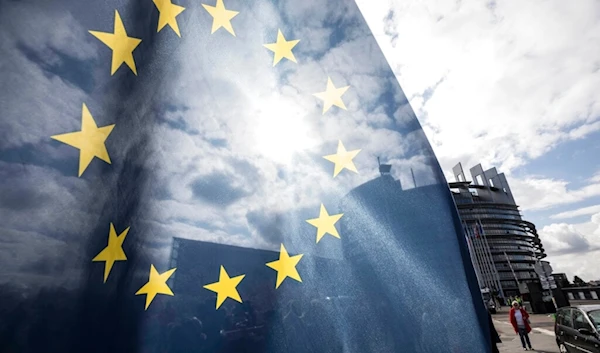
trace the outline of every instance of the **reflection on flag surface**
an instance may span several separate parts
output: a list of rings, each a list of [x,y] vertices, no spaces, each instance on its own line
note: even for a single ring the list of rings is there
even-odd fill
[[[0,102],[0,352],[483,352],[488,349],[487,322],[455,207],[435,156],[405,96],[353,1],[267,1],[207,0],[101,1],[61,0],[52,2],[0,0],[0,49],[2,56]]]

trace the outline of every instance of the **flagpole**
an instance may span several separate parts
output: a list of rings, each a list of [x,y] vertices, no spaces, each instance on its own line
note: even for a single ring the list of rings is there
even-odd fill
[[[476,256],[482,272],[482,281],[486,287],[488,287],[487,274],[487,267],[485,262],[482,256],[480,247],[477,240],[475,235],[472,230],[470,226],[468,226],[468,228],[470,235],[471,241],[473,242]]]
[[[484,265],[485,271],[484,280],[485,278],[486,285],[488,288],[493,287],[492,272],[492,268],[491,270],[490,265],[486,258],[485,249],[481,243],[481,234],[479,234],[479,231],[476,227],[475,232],[476,235],[474,241],[479,249],[479,256],[481,259],[482,264]],[[474,226],[477,227],[477,225]]]
[[[474,246],[469,235],[467,223],[463,222],[463,228],[465,231],[465,235],[467,242],[468,247],[471,260],[476,273],[476,276],[479,288],[483,287],[482,286],[482,277],[481,272],[480,265],[477,260],[476,255],[474,251]]]
[[[510,269],[513,275],[515,280],[517,283],[518,290],[519,294],[521,294],[520,287],[520,283],[514,271],[511,263],[505,251],[503,252],[508,263]]]
[[[493,278],[494,278],[499,291],[500,291],[500,294],[503,299],[505,298],[503,289],[500,280],[498,272],[494,262],[490,247],[487,241],[487,237],[480,219],[478,219],[478,221],[480,228],[480,232],[482,237],[484,241],[483,241],[486,248],[488,257],[493,267],[492,266],[493,272]]]

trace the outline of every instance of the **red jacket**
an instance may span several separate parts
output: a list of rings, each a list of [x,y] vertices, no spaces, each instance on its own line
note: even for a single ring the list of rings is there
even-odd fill
[[[518,333],[518,329],[517,322],[515,315],[515,309],[513,308],[512,307],[509,313],[509,319],[515,331],[515,333]],[[529,322],[528,323],[529,315],[523,308],[520,308],[521,313],[525,324],[525,328],[527,333],[531,332],[531,328]]]

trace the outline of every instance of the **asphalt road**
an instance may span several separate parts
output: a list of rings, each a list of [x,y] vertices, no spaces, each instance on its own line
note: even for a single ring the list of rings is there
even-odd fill
[[[553,318],[546,315],[531,315],[530,318],[532,327],[532,331],[529,335],[534,351],[546,353],[560,353],[554,337],[554,323]],[[498,345],[500,352],[510,353],[523,351],[519,337],[514,331],[508,319],[508,311],[503,310],[492,316],[494,321],[494,325],[500,336],[502,343]]]

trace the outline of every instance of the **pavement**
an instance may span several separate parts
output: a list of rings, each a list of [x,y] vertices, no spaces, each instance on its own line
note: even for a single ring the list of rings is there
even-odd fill
[[[530,314],[530,318],[532,329],[529,337],[535,352],[544,353],[560,353],[555,340],[554,331],[554,318],[545,314]],[[519,336],[514,331],[509,321],[508,314],[509,307],[505,307],[498,311],[498,313],[492,316],[494,325],[500,336],[502,343],[498,344],[499,351],[506,353],[523,352]]]

